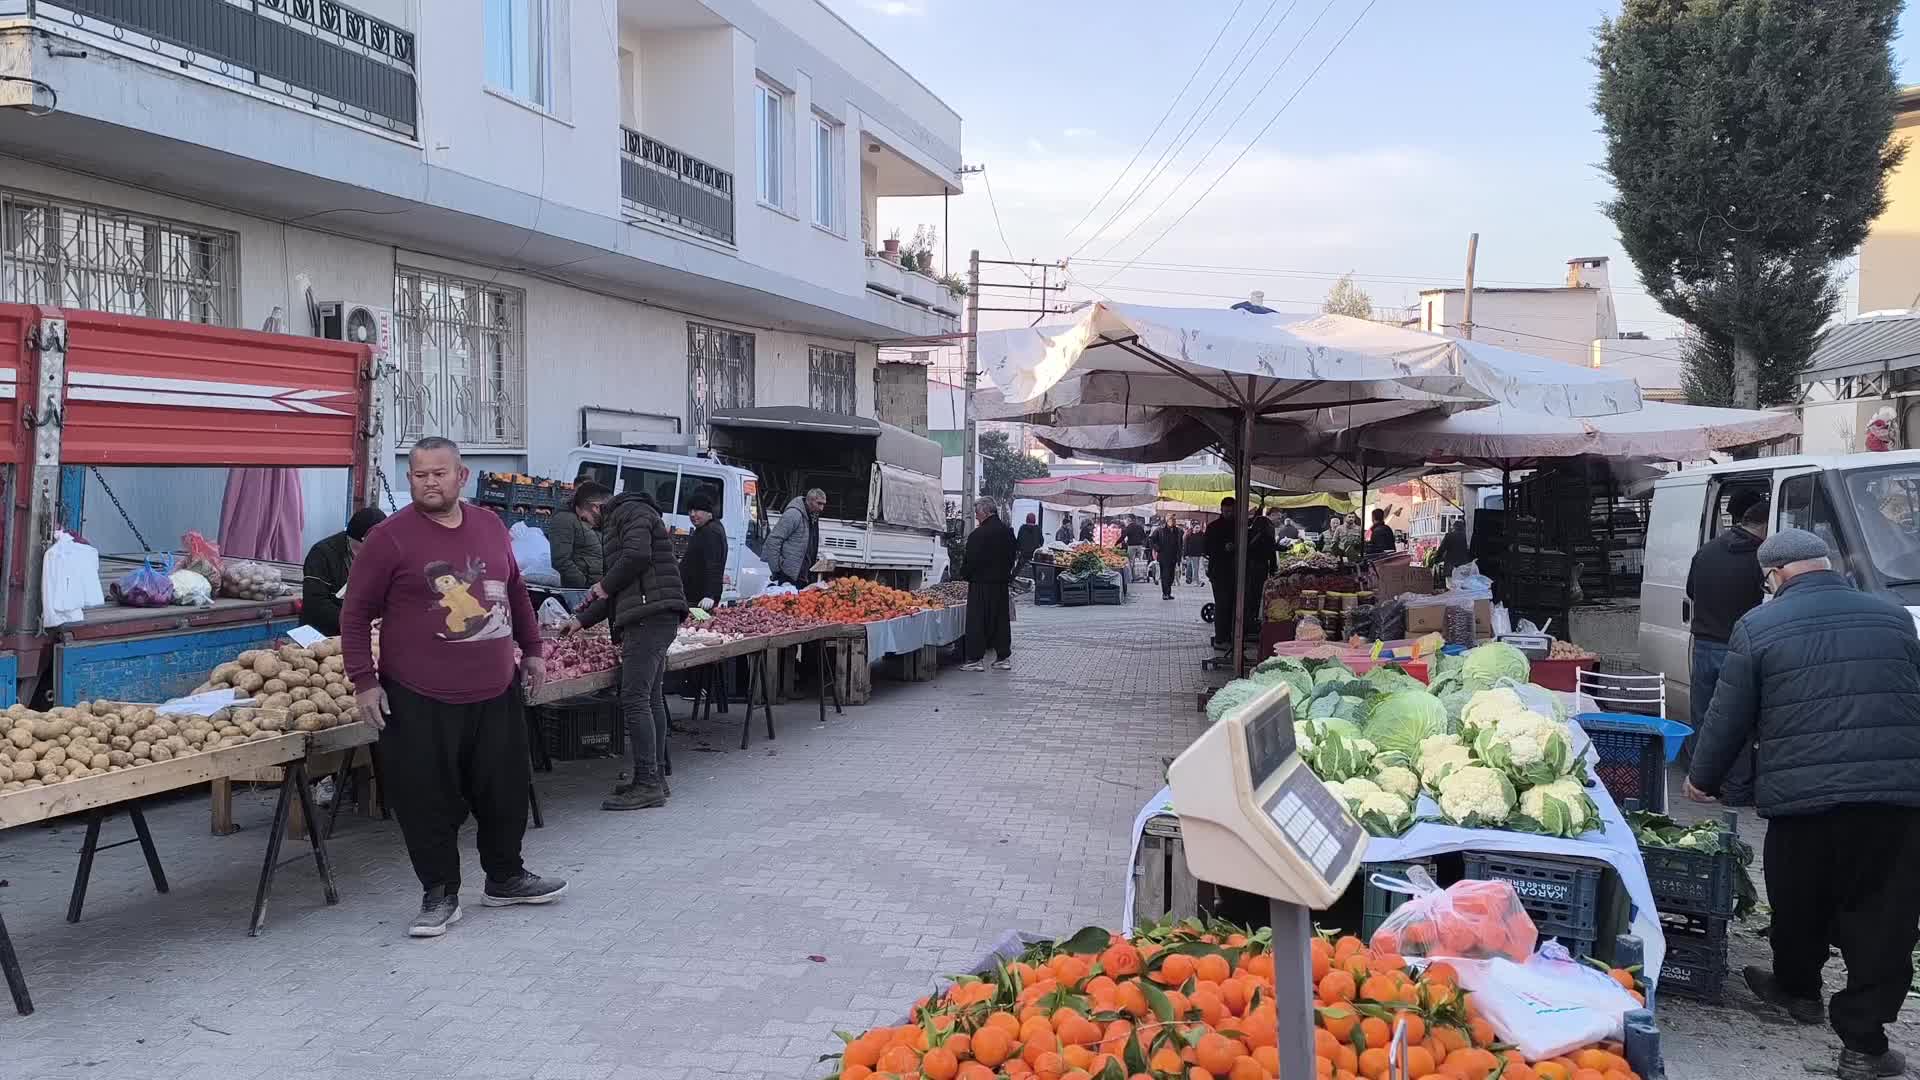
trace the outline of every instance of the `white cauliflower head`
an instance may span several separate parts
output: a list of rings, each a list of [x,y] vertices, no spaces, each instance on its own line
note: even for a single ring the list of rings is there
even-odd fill
[[[1472,755],[1468,748],[1458,743],[1423,751],[1419,766],[1420,778],[1430,788],[1435,788],[1442,777],[1451,771],[1472,764]]]
[[[1422,739],[1419,744],[1418,752],[1421,759],[1430,753],[1442,751],[1451,748],[1465,746],[1462,740],[1458,735],[1450,734],[1436,734]]]
[[[1452,770],[1440,778],[1438,786],[1438,801],[1442,814],[1451,821],[1462,822],[1472,818],[1483,824],[1498,824],[1505,821],[1513,809],[1513,789],[1506,777],[1497,770],[1477,765],[1468,765]]]
[[[1368,795],[1359,801],[1358,812],[1362,814],[1378,812],[1393,822],[1411,813],[1411,803],[1401,796],[1389,791],[1381,791]]]
[[[1297,751],[1301,757],[1305,758],[1311,755],[1316,745],[1314,737],[1315,728],[1310,721],[1300,720],[1294,720],[1293,728]]]
[[[1550,783],[1535,786],[1522,794],[1519,805],[1520,812],[1559,835],[1574,836],[1586,831],[1595,823],[1589,811],[1589,799],[1583,784],[1571,777],[1565,777]]]
[[[1420,786],[1420,779],[1412,769],[1402,766],[1389,766],[1379,770],[1373,778],[1382,790],[1389,792],[1407,800],[1412,800],[1418,793]]]
[[[1513,765],[1521,769],[1541,760],[1546,756],[1548,742],[1556,735],[1563,735],[1564,729],[1558,722],[1534,712],[1524,710],[1502,715],[1493,729],[1494,737],[1508,747]]]
[[[1344,802],[1350,805],[1356,805],[1368,796],[1380,793],[1381,789],[1376,783],[1365,778],[1356,777],[1346,780],[1327,783],[1327,787]]]
[[[1478,729],[1484,729],[1497,726],[1501,719],[1512,714],[1527,711],[1524,702],[1515,690],[1509,687],[1501,687],[1496,689],[1476,691],[1461,712],[1462,724]]]

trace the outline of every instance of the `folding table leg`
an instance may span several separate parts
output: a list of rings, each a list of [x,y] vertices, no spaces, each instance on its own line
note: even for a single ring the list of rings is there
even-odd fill
[[[318,872],[322,882],[325,899],[328,904],[338,904],[339,896],[324,836],[314,824],[317,820],[304,763],[294,763],[289,770],[299,772],[299,780],[295,792],[306,820],[309,824],[308,837]],[[336,785],[336,806],[343,793]]]
[[[536,787],[530,780],[528,791],[529,806],[533,827],[537,829],[545,828]]]
[[[772,741],[776,736],[771,707],[772,700],[771,691],[771,681],[764,670],[764,660],[761,681],[762,700],[761,707],[766,726],[767,738]],[[750,720],[752,712],[748,713]]]
[[[250,920],[249,936],[258,936],[264,924],[267,902],[273,879],[279,865],[282,842],[289,820],[295,783],[304,783],[304,770],[289,766],[285,772],[278,798],[274,817],[268,836],[268,841],[262,872],[258,883],[255,902]]]
[[[369,758],[373,789],[378,801],[382,820],[389,820],[391,816],[386,797],[387,789],[384,779],[381,750],[378,742],[369,745]]]
[[[98,840],[104,814],[102,810],[96,809],[88,813],[87,828],[72,890],[66,919],[70,923],[77,923],[80,919],[94,859],[98,846]]]
[[[764,654],[753,654],[748,661],[748,678],[747,707],[742,729],[741,750],[747,749],[752,728],[754,700],[754,691],[756,684],[764,679]]]
[[[137,803],[127,805],[127,812],[135,831],[157,891],[163,894],[167,893],[169,889],[160,860],[142,811]]]
[[[334,777],[334,798],[330,807],[326,830],[327,837],[331,839],[336,830],[339,811],[345,801],[349,782],[352,780],[357,751],[349,748],[345,753],[343,762]]]
[[[32,1014],[34,1009],[25,980],[3,918],[0,916],[0,974],[3,974],[18,1014],[23,1016]]]

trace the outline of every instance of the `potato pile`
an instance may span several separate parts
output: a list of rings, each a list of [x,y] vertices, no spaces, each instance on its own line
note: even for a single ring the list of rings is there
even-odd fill
[[[264,563],[228,559],[222,567],[220,583],[217,587],[223,596],[251,600],[266,600],[278,598],[288,591],[280,572],[272,566]]]
[[[215,713],[214,720],[226,719],[235,726],[247,722],[269,731],[318,731],[358,720],[358,712],[350,683],[345,674],[339,639],[330,637],[308,648],[290,644],[273,649],[243,651],[234,661],[217,666],[195,693],[231,688],[253,696],[253,702]]]
[[[102,700],[37,712],[17,703],[0,713],[0,727],[6,728],[0,747],[0,795],[127,769],[282,734],[253,723],[222,722],[222,718],[160,716],[152,706]]]

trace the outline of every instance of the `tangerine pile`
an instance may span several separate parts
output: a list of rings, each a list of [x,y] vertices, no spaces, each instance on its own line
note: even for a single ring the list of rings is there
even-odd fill
[[[1062,942],[1033,944],[1013,963],[997,962],[992,972],[958,978],[944,992],[917,1002],[907,1023],[843,1037],[835,1080],[1273,1080],[1280,1075],[1270,933],[1190,920],[1138,930],[1130,939],[1091,927]],[[1389,1075],[1389,1043],[1396,1025],[1405,1024],[1407,1075],[1415,1080],[1637,1080],[1618,1043],[1602,1043],[1559,1058],[1531,1063],[1499,1041],[1445,962],[1432,963],[1417,975],[1400,956],[1369,951],[1357,937],[1322,934],[1311,945],[1316,1002],[1314,1040],[1317,1080],[1382,1080]],[[1615,970],[1612,976],[1630,986],[1631,974]]]
[[[760,596],[751,601],[752,605],[816,623],[841,624],[880,621],[944,606],[937,600],[920,596],[856,576],[833,579],[826,589],[811,589],[789,594]]]

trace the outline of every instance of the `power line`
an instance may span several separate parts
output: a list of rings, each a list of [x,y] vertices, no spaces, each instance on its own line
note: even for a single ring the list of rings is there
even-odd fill
[[[1234,159],[1185,210],[1134,257],[1136,261],[1160,243],[1192,213],[1253,149],[1317,75],[1379,0],[1368,0],[1367,4],[1308,75],[1267,122]]]
[[[1246,0],[1237,0],[1232,11],[1199,61],[1152,130],[1120,172],[1074,225],[1063,234],[1063,239],[1070,237],[1084,225],[1103,202],[1119,185],[1160,131],[1206,64],[1245,4]]]
[[[1077,255],[1096,240],[1119,220],[1159,178],[1165,170],[1211,117],[1220,104],[1245,75],[1255,59],[1265,48],[1286,18],[1284,13],[1281,20],[1274,23],[1246,63],[1221,90],[1221,84],[1253,40],[1253,35],[1249,34],[1215,79],[1213,84],[1195,105],[1193,111],[1141,179],[1102,224],[1085,238],[1069,257]],[[1270,0],[1255,24],[1256,31],[1278,5],[1278,0]],[[1221,91],[1219,98],[1214,98],[1214,90]],[[1205,114],[1201,115],[1201,106],[1206,106]]]
[[[1595,339],[1586,342],[1549,336],[1476,322],[1474,328],[1564,344],[1640,358],[1667,359],[1683,363],[1684,357],[1665,352],[1653,353],[1600,345],[1595,342],[1611,339]],[[1457,328],[1457,324],[1442,324],[1447,328]]]
[[[1458,276],[1403,274],[1378,274],[1355,271],[1324,271],[1296,268],[1282,268],[1182,263],[1166,261],[1109,259],[1088,257],[1074,260],[1078,263],[1100,266],[1116,264],[1142,271],[1158,271],[1212,275],[1297,277],[1335,279],[1350,276],[1357,282],[1372,282],[1409,285],[1437,285],[1459,291]],[[1564,281],[1477,278],[1479,282],[1501,285],[1566,288]],[[1646,290],[1612,284],[1611,291],[1646,295]],[[1476,285],[1476,292],[1488,291]]]
[[[982,165],[979,170],[999,237],[1008,255],[1008,259],[1016,264],[1016,268],[1031,282],[1033,277],[1024,267],[1017,265],[1019,261],[1006,237],[992,189],[990,179],[986,167]]]

